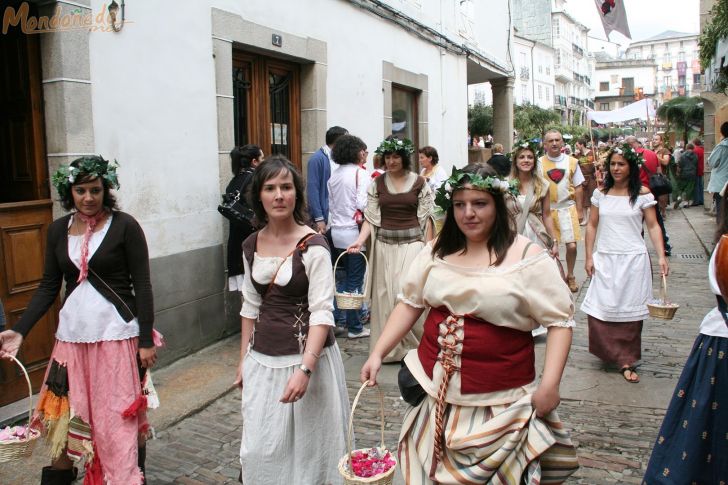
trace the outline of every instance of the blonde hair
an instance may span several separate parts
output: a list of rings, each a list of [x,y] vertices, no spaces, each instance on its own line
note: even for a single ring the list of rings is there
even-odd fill
[[[534,156],[534,165],[530,172],[531,177],[534,185],[534,192],[537,196],[540,199],[548,186],[548,183],[543,176],[539,166],[540,164],[539,160],[537,156],[530,147],[518,147],[513,153],[510,176],[513,179],[519,179],[519,170],[517,166],[517,160],[520,154],[524,151],[530,151]]]

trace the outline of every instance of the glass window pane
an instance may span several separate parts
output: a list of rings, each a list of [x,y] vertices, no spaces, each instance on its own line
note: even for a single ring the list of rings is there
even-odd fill
[[[292,75],[290,72],[281,73],[279,72],[269,72],[269,79],[270,110],[271,130],[271,144],[270,153],[275,154],[280,154],[290,158],[290,136],[288,128],[290,121],[290,82]]]
[[[416,94],[410,91],[395,87],[392,87],[392,134],[398,138],[402,139],[406,138],[415,142],[415,123],[416,123],[414,110]]]
[[[249,121],[248,116],[250,89],[251,89],[251,68],[248,62],[243,64],[234,66],[233,71],[234,120],[234,136],[235,146],[242,146],[249,143]]]

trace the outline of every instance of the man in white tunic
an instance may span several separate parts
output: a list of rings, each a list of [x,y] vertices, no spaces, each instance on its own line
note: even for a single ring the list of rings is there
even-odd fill
[[[578,160],[561,152],[564,144],[562,134],[556,129],[547,131],[544,138],[544,147],[547,154],[540,159],[540,163],[544,178],[549,181],[551,212],[555,227],[556,239],[566,245],[567,283],[572,292],[577,292],[579,288],[575,280],[574,271],[577,253],[577,242],[581,240],[580,225],[583,219],[582,196],[582,185],[585,179],[579,167]]]

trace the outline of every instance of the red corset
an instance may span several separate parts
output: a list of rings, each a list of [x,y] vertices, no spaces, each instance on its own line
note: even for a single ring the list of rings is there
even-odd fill
[[[531,383],[535,378],[535,354],[532,333],[495,325],[485,321],[468,316],[462,316],[464,323],[460,372],[461,378],[461,393],[466,394],[484,393],[511,389]],[[427,375],[432,379],[434,366],[440,351],[438,340],[440,323],[446,320],[451,314],[446,308],[431,308],[424,325],[424,333],[418,348],[418,356]]]

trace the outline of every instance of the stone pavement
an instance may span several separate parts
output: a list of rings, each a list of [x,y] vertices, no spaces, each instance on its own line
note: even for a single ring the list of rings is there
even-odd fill
[[[585,315],[578,310],[588,283],[584,284],[577,296],[577,322],[572,349],[562,385],[562,402],[558,411],[577,445],[581,468],[567,483],[582,484],[627,484],[640,482],[668,402],[697,332],[699,322],[715,302],[707,287],[706,270],[715,225],[712,218],[699,207],[668,212],[667,223],[674,249],[670,264],[669,290],[673,300],[682,305],[673,321],[647,319],[643,332],[643,358],[639,371],[641,383],[628,384],[615,369],[607,367],[589,353]],[[155,381],[164,407],[150,414],[150,419],[157,429],[157,439],[149,443],[147,470],[150,484],[235,484],[239,472],[238,451],[241,433],[240,398],[238,391],[229,389],[238,356],[237,338],[231,338],[155,372]],[[385,397],[385,444],[395,450],[401,421],[406,405],[400,400],[396,385],[397,366],[385,366],[380,378]],[[356,446],[372,446],[379,442],[378,400],[375,392],[367,392],[355,416]],[[359,388],[358,373],[368,353],[368,339],[353,340],[339,339],[347,373],[347,383],[351,399]],[[39,469],[44,460],[40,446],[32,461],[26,464],[0,465],[0,484],[38,484]],[[537,368],[542,364],[545,339],[541,336],[537,341]],[[577,263],[577,281],[584,281],[582,245]],[[395,484],[403,484],[396,473]],[[655,278],[655,290],[660,281]]]

